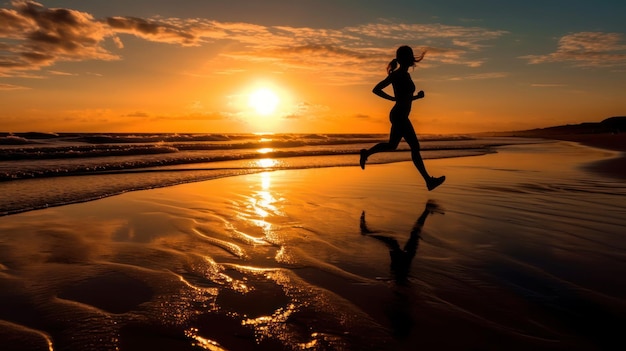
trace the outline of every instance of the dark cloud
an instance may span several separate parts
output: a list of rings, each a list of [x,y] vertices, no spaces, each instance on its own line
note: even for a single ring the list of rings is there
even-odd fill
[[[113,31],[117,33],[123,33],[130,34],[152,41],[178,44],[185,45],[197,45],[199,39],[192,29],[188,28],[183,28],[170,24],[153,20],[149,20],[133,17],[111,17],[106,19],[106,22]]]
[[[108,60],[119,58],[107,50],[102,45],[102,41],[113,34],[107,26],[96,20],[90,14],[76,10],[64,9],[51,9],[33,1],[16,0],[11,2],[12,9],[0,9],[0,38],[10,39],[0,46],[0,74],[16,74],[20,71],[38,70],[45,66],[49,66],[58,61],[67,61],[91,59]]]

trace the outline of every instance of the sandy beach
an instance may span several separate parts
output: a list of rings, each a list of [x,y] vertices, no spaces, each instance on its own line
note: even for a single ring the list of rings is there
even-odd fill
[[[0,217],[0,345],[2,350],[502,350],[605,350],[626,347],[622,335],[626,319],[626,241],[626,184],[614,175],[589,170],[589,165],[614,159],[621,153],[564,142],[500,147],[497,153],[473,157],[426,160],[432,175],[446,174],[447,182],[440,188],[428,193],[410,162],[367,166],[364,172],[358,166],[265,172],[124,194],[94,201]]]

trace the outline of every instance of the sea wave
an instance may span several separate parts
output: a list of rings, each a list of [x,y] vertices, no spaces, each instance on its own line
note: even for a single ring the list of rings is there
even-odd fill
[[[18,133],[2,136],[0,143],[0,181],[6,181],[33,178],[92,174],[100,172],[115,171],[168,166],[267,158],[292,158],[317,156],[358,155],[359,150],[385,140],[387,136],[380,134],[233,134],[81,134]],[[422,138],[421,147],[427,158],[465,156],[467,152],[488,153],[491,147],[503,143],[495,139],[476,139],[461,135],[430,135]],[[409,151],[408,145],[401,143],[397,152]]]
[[[386,139],[388,135],[378,134],[197,134],[96,134],[4,133],[0,137],[13,142],[0,145],[0,191],[4,196],[0,201],[0,215],[94,199],[131,191],[271,170],[350,166],[357,166],[359,151]],[[422,158],[427,159],[473,156],[495,152],[495,146],[535,141],[513,138],[472,138],[465,136],[433,136],[421,137]],[[369,164],[409,161],[411,157],[409,146],[402,142],[397,151],[377,154],[368,159]]]
[[[358,156],[358,150],[350,149],[331,149],[327,148],[300,150],[283,149],[279,150],[249,150],[242,152],[231,150],[225,150],[219,153],[199,152],[181,152],[178,148],[168,147],[150,147],[114,150],[90,150],[85,152],[73,150],[62,151],[62,156],[57,153],[48,153],[43,156],[38,154],[28,155],[22,154],[15,158],[11,158],[11,154],[3,155],[0,159],[16,161],[12,163],[7,162],[0,166],[0,181],[6,181],[30,178],[35,178],[95,174],[111,171],[130,170],[145,168],[244,160],[253,160],[275,158],[328,157],[332,156],[349,155]],[[457,157],[489,153],[489,148],[484,146],[462,147],[446,147],[428,148],[423,150],[424,158]],[[379,163],[396,162],[410,159],[408,148],[403,147],[374,162]],[[63,162],[42,162],[28,163],[29,160],[40,160],[59,159]],[[337,166],[335,163],[326,166]],[[176,154],[168,156],[164,154]]]
[[[0,145],[18,145],[31,144],[35,143],[35,142],[23,137],[11,135],[8,136],[0,137]]]

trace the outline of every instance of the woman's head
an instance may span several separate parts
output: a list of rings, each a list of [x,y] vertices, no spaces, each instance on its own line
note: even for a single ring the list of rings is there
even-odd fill
[[[425,55],[426,51],[422,52],[422,53],[419,57],[415,57],[412,48],[408,46],[400,46],[396,52],[396,58],[390,62],[387,69],[388,73],[392,72],[397,69],[398,64],[401,66],[410,67],[415,66],[416,63],[421,61]]]

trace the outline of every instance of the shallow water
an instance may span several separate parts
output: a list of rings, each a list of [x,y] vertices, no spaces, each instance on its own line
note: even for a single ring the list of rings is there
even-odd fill
[[[183,135],[173,134],[122,134],[104,135],[24,133],[20,135],[3,136],[0,132],[0,203],[0,216],[49,207],[92,200],[131,191],[169,186],[179,184],[279,169],[301,169],[325,167],[354,166],[358,161],[359,150],[386,139],[386,135],[372,134],[274,134],[269,135],[237,134],[230,135],[196,134]],[[472,138],[465,136],[431,136],[421,137],[422,156],[426,159],[473,156],[492,152],[496,145],[547,142],[542,140],[514,138]],[[403,142],[397,152],[377,154],[370,158],[369,163],[390,163],[410,160],[409,147]]]
[[[496,155],[426,161],[432,175],[447,174],[447,183],[433,192],[427,192],[410,163],[348,167],[276,171],[135,192],[91,202],[0,217],[0,342],[10,349],[53,350],[152,349],[175,350],[404,350],[425,349],[605,349],[617,342],[626,314],[624,305],[626,258],[623,229],[626,225],[626,186],[620,182],[583,171],[580,166],[612,154],[567,143],[550,144],[501,147]]]

